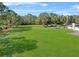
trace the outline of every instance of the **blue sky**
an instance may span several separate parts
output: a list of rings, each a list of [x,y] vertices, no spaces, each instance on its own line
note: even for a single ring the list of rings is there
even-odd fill
[[[9,7],[9,8],[13,10],[20,15],[28,15],[26,14],[30,13],[34,15],[38,15],[43,12],[45,12],[52,13],[50,12],[55,13],[62,15],[79,15],[79,2],[2,2]]]

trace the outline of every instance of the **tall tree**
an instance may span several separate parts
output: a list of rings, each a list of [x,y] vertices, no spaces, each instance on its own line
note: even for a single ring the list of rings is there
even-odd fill
[[[52,23],[55,23],[55,25],[58,19],[58,15],[54,13],[50,13],[50,15]]]
[[[0,21],[1,24],[6,26],[9,25],[11,25],[8,27],[11,27],[12,24],[13,26],[16,22],[17,17],[17,13],[12,10],[11,10],[5,5],[1,2],[0,3],[0,17],[1,23]]]
[[[17,17],[17,13],[12,10],[7,10],[6,15],[7,13],[7,25],[11,25],[10,26],[15,24],[16,22]]]
[[[40,13],[40,15],[38,17],[39,23],[44,25],[48,23],[47,22],[50,18],[49,14],[47,13]]]
[[[24,23],[29,24],[35,24],[35,22],[37,18],[37,16],[31,14],[27,14],[27,15],[23,17]]]
[[[7,9],[8,11],[8,7],[6,6],[1,2],[0,3],[0,15],[4,15],[6,11]]]

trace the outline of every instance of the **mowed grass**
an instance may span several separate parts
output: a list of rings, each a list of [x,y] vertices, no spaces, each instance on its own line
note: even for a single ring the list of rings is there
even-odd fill
[[[5,37],[24,37],[28,40],[36,40],[37,42],[37,48],[29,51],[25,51],[22,53],[17,53],[12,56],[30,57],[57,57],[55,56],[62,57],[60,56],[66,57],[67,56],[68,57],[73,56],[71,57],[78,56],[79,56],[79,37],[77,36],[75,36],[68,33],[72,32],[73,31],[64,28],[58,29],[49,27],[47,28],[42,27],[44,26],[38,25],[25,25],[27,26],[16,28],[15,27],[14,32],[12,32],[8,35]],[[17,30],[20,29],[22,30]]]

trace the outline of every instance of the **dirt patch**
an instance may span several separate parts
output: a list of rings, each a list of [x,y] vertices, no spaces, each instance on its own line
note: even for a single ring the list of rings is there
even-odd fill
[[[13,29],[11,28],[7,28],[9,29],[3,29],[2,32],[9,32]]]

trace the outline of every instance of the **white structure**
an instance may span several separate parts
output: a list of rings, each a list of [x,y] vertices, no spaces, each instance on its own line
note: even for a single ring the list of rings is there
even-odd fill
[[[75,23],[72,23],[72,29],[75,29]]]
[[[79,31],[79,24],[72,23],[72,25],[68,25],[67,28],[70,29],[76,30]]]

